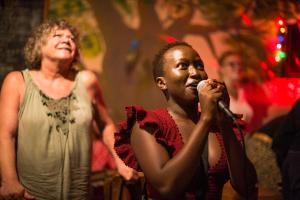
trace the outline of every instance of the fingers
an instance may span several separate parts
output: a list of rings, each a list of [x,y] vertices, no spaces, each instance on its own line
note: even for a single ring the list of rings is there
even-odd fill
[[[125,180],[130,181],[139,179],[139,175],[137,171],[131,168],[128,168],[128,173],[127,171],[125,178],[124,176]]]
[[[36,199],[26,191],[24,193],[23,199],[27,200],[31,200]]]

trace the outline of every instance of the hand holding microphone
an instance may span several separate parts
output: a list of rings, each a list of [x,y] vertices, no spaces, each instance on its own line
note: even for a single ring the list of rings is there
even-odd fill
[[[218,108],[234,121],[236,120],[236,118],[234,114],[230,111],[225,102],[221,99],[219,101],[218,99],[217,105],[218,103]],[[209,79],[207,80],[203,80],[198,83],[197,87],[197,91],[201,91],[207,82],[207,81],[211,81]],[[217,84],[212,84],[210,85],[214,88],[217,87]]]

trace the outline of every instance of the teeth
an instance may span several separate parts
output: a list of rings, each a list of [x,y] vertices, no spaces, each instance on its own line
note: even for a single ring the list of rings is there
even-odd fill
[[[63,50],[72,51],[70,49],[66,48],[59,48],[59,50]]]

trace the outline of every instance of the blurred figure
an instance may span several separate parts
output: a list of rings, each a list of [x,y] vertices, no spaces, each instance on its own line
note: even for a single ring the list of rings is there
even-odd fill
[[[230,109],[235,113],[243,115],[243,118],[246,122],[244,129],[246,148],[247,154],[251,162],[254,164],[257,174],[258,181],[260,188],[264,188],[271,191],[278,191],[281,180],[280,173],[276,162],[275,155],[271,148],[272,138],[264,132],[259,132],[256,130],[258,125],[261,126],[263,118],[267,110],[267,106],[258,101],[254,102],[248,100],[249,95],[255,96],[256,95],[260,98],[264,98],[262,91],[256,84],[250,84],[242,85],[241,83],[244,76],[243,62],[239,53],[235,51],[226,51],[220,56],[219,61],[220,67],[219,72],[220,78],[224,81],[230,97]],[[251,97],[253,101],[256,97]],[[252,106],[251,103],[255,103]]]
[[[280,167],[282,175],[283,191],[284,199],[289,200],[300,200],[300,98],[294,104],[292,108],[285,118],[277,132],[275,134],[273,141],[272,147],[277,157],[278,163]]]
[[[84,70],[80,71],[76,70],[75,65],[79,58],[79,50],[78,46],[79,36],[77,30],[64,20],[47,21],[34,30],[33,34],[28,40],[24,51],[28,69],[12,72],[7,75],[2,86],[0,104],[0,114],[1,118],[0,125],[1,180],[0,199],[87,199],[88,197],[91,156],[91,132],[92,123],[94,119],[107,138],[108,143],[112,148],[114,141],[113,134],[115,127],[105,107],[99,83],[94,73]]]
[[[143,171],[145,175],[147,184],[147,192],[150,198],[157,199],[199,199],[220,200],[222,196],[223,184],[229,180],[235,190],[244,197],[251,199],[256,199],[256,175],[254,167],[245,156],[232,120],[218,109],[217,103],[220,98],[229,104],[229,98],[224,84],[212,79],[208,79],[202,60],[196,51],[188,44],[184,42],[174,42],[163,47],[156,56],[153,63],[153,74],[156,84],[166,97],[167,107],[153,110],[147,110],[139,106],[131,106],[126,108],[127,114],[127,120],[119,124],[119,129],[115,136],[116,138],[115,148],[119,156],[130,166],[139,171]],[[197,90],[197,85],[201,80],[206,80],[202,89]],[[200,101],[201,114],[198,107]]]
[[[230,51],[225,51],[220,57],[219,62],[220,66],[219,71],[220,78],[224,81],[230,97],[230,105],[229,107],[232,112],[240,114],[244,114],[242,119],[245,120],[249,124],[253,116],[253,111],[246,98],[245,94],[245,90],[241,87],[240,83],[243,76],[243,74],[242,61],[239,53],[238,52]]]

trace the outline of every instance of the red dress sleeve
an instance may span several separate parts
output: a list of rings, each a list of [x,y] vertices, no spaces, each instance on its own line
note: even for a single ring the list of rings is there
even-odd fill
[[[181,137],[178,131],[177,127],[172,119],[168,113],[165,109],[150,110],[146,110],[140,106],[130,106],[126,108],[126,112],[127,120],[123,121],[117,125],[118,130],[115,134],[115,147],[116,152],[119,156],[125,163],[127,165],[139,171],[141,170],[136,159],[132,148],[130,144],[130,140],[131,130],[135,123],[137,122],[140,128],[151,127],[152,132],[150,133],[155,137],[157,142],[164,146],[166,150],[170,155],[170,156],[174,156],[183,146]]]

